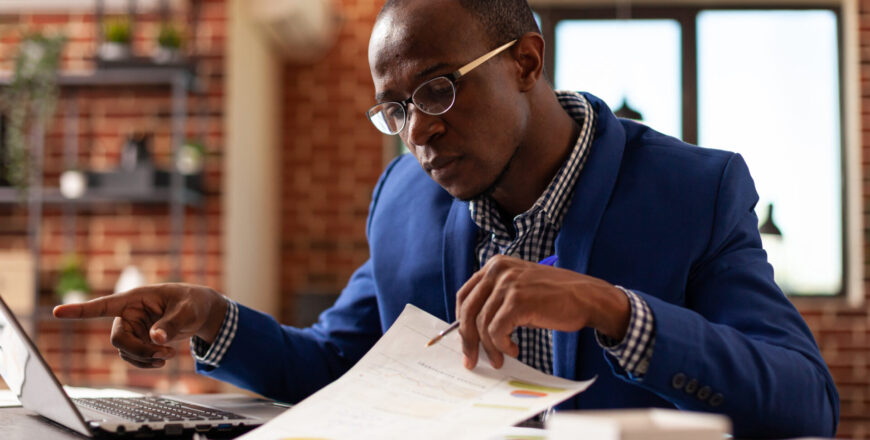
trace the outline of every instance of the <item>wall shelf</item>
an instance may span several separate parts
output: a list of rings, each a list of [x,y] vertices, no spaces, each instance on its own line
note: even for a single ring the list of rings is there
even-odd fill
[[[75,199],[70,199],[63,196],[58,188],[42,188],[41,198],[44,205],[59,204],[90,205],[95,204],[111,204],[125,202],[151,204],[165,204],[173,201],[173,192],[168,188],[157,188],[147,193],[131,193],[107,192],[96,190],[90,190],[80,197]],[[0,205],[26,204],[27,199],[22,197],[17,189],[9,187],[0,187]],[[181,194],[180,201],[184,204],[190,206],[200,206],[204,194],[186,187]]]
[[[170,87],[181,81],[183,86],[190,90],[195,90],[194,83],[194,71],[192,67],[187,65],[166,66],[162,65],[118,65],[114,67],[102,67],[92,71],[74,72],[66,72],[58,75],[58,85],[63,88],[84,87],[110,87],[139,86],[165,86]],[[5,86],[10,84],[12,80],[12,72],[0,72],[0,86]]]
[[[93,206],[110,206],[114,204],[133,203],[168,206],[170,223],[170,248],[167,253],[172,261],[172,280],[181,281],[181,251],[187,207],[202,207],[204,194],[176,169],[171,167],[166,184],[132,191],[124,191],[114,188],[91,187],[80,199],[66,199],[57,188],[43,187],[41,178],[32,180],[27,194],[21,195],[16,188],[0,187],[0,206],[19,204],[27,208],[30,253],[34,256],[34,289],[35,304],[40,304],[40,266],[39,257],[41,250],[43,207],[58,206],[62,208],[66,232],[73,231],[77,211]],[[96,88],[115,90],[138,87],[159,87],[167,89],[171,107],[170,118],[171,146],[170,157],[174,157],[186,138],[186,125],[188,114],[188,94],[200,92],[195,75],[195,66],[189,61],[169,65],[157,64],[146,58],[135,58],[118,62],[95,61],[96,69],[88,72],[59,72],[58,86],[73,98],[66,100],[67,105],[58,107],[58,118],[64,119],[64,154],[69,168],[79,168],[75,162],[79,149],[76,122],[79,117],[78,99],[74,97],[83,89]],[[33,176],[42,176],[45,138],[45,127],[37,127],[28,136],[27,142],[33,159]],[[0,89],[12,82],[12,72],[0,72]],[[67,252],[76,252],[71,240],[67,247]]]

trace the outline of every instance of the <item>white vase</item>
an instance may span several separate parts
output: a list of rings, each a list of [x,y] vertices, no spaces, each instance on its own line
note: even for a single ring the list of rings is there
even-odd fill
[[[116,42],[104,42],[100,45],[99,52],[99,57],[104,60],[109,61],[117,61],[130,58],[131,51],[129,46],[130,45]]]
[[[153,61],[158,64],[168,64],[178,62],[180,59],[180,54],[178,49],[158,46],[153,55],[152,56]]]

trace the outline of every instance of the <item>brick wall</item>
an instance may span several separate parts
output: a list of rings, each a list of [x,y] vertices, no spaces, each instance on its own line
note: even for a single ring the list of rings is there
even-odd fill
[[[75,385],[114,385],[139,386],[164,390],[204,390],[217,388],[217,382],[194,375],[191,358],[185,355],[161,370],[141,370],[126,366],[108,342],[110,321],[64,323],[48,320],[49,307],[56,302],[51,293],[64,254],[74,250],[86,262],[86,276],[96,296],[111,293],[122,269],[129,264],[137,265],[149,283],[170,281],[174,262],[169,255],[172,240],[168,204],[111,203],[94,205],[77,205],[74,217],[65,217],[61,205],[46,205],[42,224],[40,288],[42,292],[38,344],[63,382]],[[223,150],[223,64],[227,17],[224,0],[203,1],[195,36],[189,27],[184,49],[197,56],[197,76],[204,89],[203,94],[189,95],[186,138],[200,137],[209,153],[206,159],[203,184],[206,194],[201,206],[187,209],[182,242],[181,265],[182,281],[221,287],[221,154]],[[59,174],[65,170],[64,155],[65,136],[63,114],[72,100],[79,104],[77,165],[84,169],[108,171],[118,166],[122,144],[130,133],[146,131],[153,134],[151,147],[152,159],[160,169],[170,168],[171,90],[164,86],[107,87],[96,86],[76,90],[62,89],[57,114],[46,133],[44,187],[57,187]],[[63,53],[62,68],[67,73],[93,70],[96,50],[94,16],[86,13],[10,15],[0,17],[0,71],[10,72],[22,31],[62,32],[68,39]],[[27,249],[27,207],[0,204],[0,250]],[[134,53],[146,56],[154,51],[160,20],[156,13],[145,13],[138,16],[133,45]],[[173,11],[173,23],[184,23],[190,10]],[[75,218],[75,226],[69,227],[68,218]],[[183,354],[186,349],[182,343],[179,349]]]
[[[320,62],[311,66],[288,65],[285,69],[285,141],[284,158],[282,278],[285,323],[299,315],[293,308],[293,295],[336,293],[343,287],[354,269],[367,258],[364,236],[366,210],[371,190],[382,167],[382,139],[363,116],[373,99],[373,88],[369,75],[366,52],[370,30],[381,1],[338,1],[346,20],[338,45]],[[813,331],[838,386],[841,397],[841,416],[839,436],[846,438],[870,438],[870,327],[866,306],[859,310],[851,309],[837,301],[803,301],[797,305]],[[870,1],[862,0],[861,5],[861,39],[863,116],[863,133],[870,133]],[[863,142],[864,225],[870,224],[870,141],[866,136]],[[865,228],[865,252],[870,256],[870,228]],[[865,264],[865,273],[870,273],[870,265]]]
[[[285,101],[283,131],[285,146],[283,153],[282,254],[281,279],[284,320],[290,323],[295,314],[293,295],[335,294],[344,286],[354,269],[367,259],[368,251],[365,239],[365,223],[372,189],[383,167],[381,136],[364,116],[374,98],[374,91],[368,68],[367,47],[372,24],[382,2],[378,0],[342,0],[337,2],[344,20],[337,43],[323,59],[312,65],[287,65],[284,70]]]

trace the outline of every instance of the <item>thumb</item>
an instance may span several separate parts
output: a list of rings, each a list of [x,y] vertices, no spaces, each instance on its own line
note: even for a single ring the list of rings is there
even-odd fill
[[[178,317],[177,313],[174,313],[165,315],[151,326],[149,333],[149,335],[153,343],[163,345],[173,340],[178,334]]]

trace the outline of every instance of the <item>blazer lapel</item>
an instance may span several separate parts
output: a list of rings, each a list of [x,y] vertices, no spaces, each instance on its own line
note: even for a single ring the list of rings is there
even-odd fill
[[[455,320],[456,293],[471,276],[475,268],[475,261],[474,252],[478,229],[472,220],[469,211],[468,203],[454,199],[445,223],[443,239],[443,247],[444,251],[442,263],[443,283],[445,303],[448,323]]]
[[[606,209],[617,179],[625,142],[625,133],[621,124],[603,103],[590,95],[584,95],[589,99],[596,111],[598,116],[596,136],[590,148],[589,157],[577,181],[571,203],[555,243],[558,260],[556,266],[582,273],[586,273],[592,248],[598,227]],[[575,380],[578,347],[579,332],[562,332],[554,331],[554,375]]]

